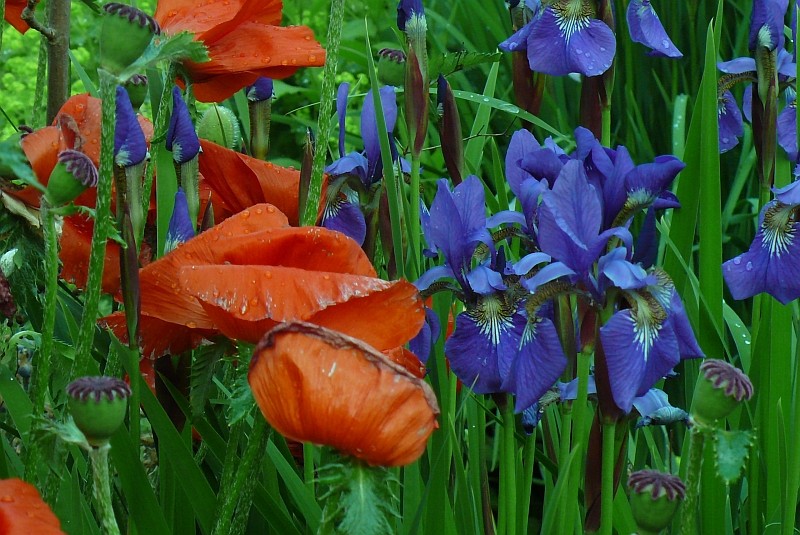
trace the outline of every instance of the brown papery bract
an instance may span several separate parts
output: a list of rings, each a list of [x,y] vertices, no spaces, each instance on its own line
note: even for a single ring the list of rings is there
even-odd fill
[[[297,441],[326,445],[373,465],[386,466],[400,466],[412,463],[424,452],[429,435],[439,426],[436,420],[439,410],[435,395],[427,384],[362,341],[313,324],[294,322],[281,324],[267,334],[256,347],[248,375],[249,382],[257,403],[268,422],[283,435]]]

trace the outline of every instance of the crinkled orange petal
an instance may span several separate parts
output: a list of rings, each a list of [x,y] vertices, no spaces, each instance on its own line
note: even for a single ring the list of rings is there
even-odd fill
[[[21,33],[25,33],[29,28],[28,24],[21,18],[22,11],[23,11],[27,4],[27,0],[6,0],[4,17],[6,22],[7,22]]]
[[[77,215],[64,218],[61,235],[59,256],[63,265],[60,277],[80,288],[85,288],[88,276],[88,266],[93,230],[93,221],[82,215]],[[116,242],[108,241],[106,248],[102,284],[103,291],[112,295],[118,293],[120,286],[119,246]]]
[[[193,329],[180,324],[165,321],[142,313],[139,324],[140,332],[139,344],[143,356],[152,360],[167,354],[179,354],[195,347],[201,343],[203,339],[208,339],[218,334],[215,329]],[[116,312],[99,320],[100,327],[110,329],[118,339],[124,343],[128,343],[126,320],[123,312]]]
[[[414,353],[401,346],[392,349],[381,351],[385,356],[408,371],[415,376],[421,379],[425,377],[426,373],[426,370],[425,366]]]
[[[60,521],[44,501],[35,487],[19,479],[0,480],[0,533],[4,535],[63,535]]]
[[[233,19],[244,4],[246,0],[216,0],[206,1],[200,6],[196,0],[158,0],[154,17],[164,31],[171,34],[187,31],[196,34],[204,32],[222,23]]]
[[[347,334],[358,337],[380,349],[387,349],[404,343],[418,333],[424,319],[424,314],[416,287],[405,281],[388,282],[377,278],[275,266],[260,266],[214,265],[210,266],[190,266],[180,269],[180,288],[200,301],[205,311],[221,332],[230,338],[256,343],[270,327],[281,321],[308,321],[336,329]],[[373,321],[364,318],[381,318]]]
[[[275,429],[290,439],[327,445],[373,465],[400,466],[412,463],[424,452],[429,436],[438,426],[436,420],[439,411],[434,394],[428,385],[362,341],[311,324],[287,323],[274,328],[257,346],[249,370],[248,379],[255,398],[264,416]]]
[[[198,39],[206,43],[213,43],[217,40],[229,34],[239,32],[242,25],[250,22],[269,27],[279,27],[282,17],[282,0],[240,0],[235,11],[235,16],[222,18],[212,27],[198,34]],[[247,43],[252,47],[258,43]]]
[[[242,88],[251,85],[256,81],[260,74],[251,72],[239,73],[208,77],[200,80],[194,80],[192,84],[192,90],[195,97],[199,102],[221,102],[229,98]],[[178,83],[185,88],[183,81]]]
[[[228,210],[235,213],[253,205],[266,202],[274,205],[288,217],[290,224],[297,225],[298,218],[299,171],[282,167],[250,157],[205,140],[201,140],[202,153],[199,158],[199,167],[205,183],[213,192],[212,202],[219,202]]]

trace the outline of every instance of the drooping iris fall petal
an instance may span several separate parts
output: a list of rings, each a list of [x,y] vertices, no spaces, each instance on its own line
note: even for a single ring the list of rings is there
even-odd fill
[[[19,479],[14,478],[0,481],[0,532],[4,535],[63,535],[61,528],[60,521],[43,500],[35,487]]]
[[[325,60],[325,52],[313,37],[312,31],[304,26],[280,27],[282,4],[281,0],[213,0],[203,4],[201,9],[194,0],[160,0],[154,16],[165,33],[172,34],[187,30],[195,35],[195,39],[204,43],[208,49],[210,61],[202,63],[186,62],[184,67],[193,84],[193,91],[198,100],[204,102],[221,102],[240,89],[255,82],[261,76],[277,79],[288,77],[301,67],[322,66]]]
[[[429,436],[438,426],[436,420],[439,411],[434,394],[427,384],[361,341],[318,326],[302,323],[289,323],[278,326],[263,338],[256,348],[249,370],[248,379],[256,401],[270,424],[289,439],[327,445],[373,465],[400,466],[412,463],[423,453]]]

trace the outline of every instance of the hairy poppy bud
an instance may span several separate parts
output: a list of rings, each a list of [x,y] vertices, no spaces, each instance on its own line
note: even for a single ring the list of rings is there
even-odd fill
[[[237,150],[241,142],[241,133],[238,120],[233,112],[228,108],[217,105],[213,105],[204,112],[197,125],[197,131],[198,137],[209,140],[217,144],[232,150]]]
[[[753,387],[749,378],[740,370],[725,361],[714,359],[708,359],[701,364],[699,377],[696,386],[691,409],[691,416],[694,421],[704,425],[711,425],[715,421],[726,417],[743,401],[751,399],[753,392]]]
[[[160,27],[154,19],[139,9],[120,3],[113,2],[103,5],[104,14],[101,21],[100,40],[100,64],[107,70],[113,73],[119,73],[139,58],[149,44],[153,36],[161,33]]]
[[[630,501],[632,513],[641,533],[657,533],[669,525],[685,495],[685,487],[680,477],[652,470],[641,470],[630,474],[628,481],[628,486],[630,490]]]
[[[84,434],[91,445],[97,447],[103,445],[119,427],[122,423],[127,409],[127,400],[131,393],[130,387],[124,382],[116,378],[104,376],[91,376],[78,378],[67,386],[66,391],[69,397],[68,402],[69,408],[76,425]]]
[[[89,187],[97,186],[98,179],[98,172],[90,158],[85,154],[79,151],[69,149],[61,152],[58,156],[58,162],[50,175],[45,196],[49,203],[54,206],[60,206],[73,200]]]

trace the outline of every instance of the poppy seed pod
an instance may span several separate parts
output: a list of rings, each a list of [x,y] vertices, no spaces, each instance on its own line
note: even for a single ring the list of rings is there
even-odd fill
[[[424,452],[429,435],[438,427],[436,420],[439,410],[434,394],[426,383],[363,342],[329,329],[306,323],[294,322],[280,324],[266,335],[256,347],[247,377],[257,403],[268,422],[285,436],[294,440],[327,445],[372,465],[387,466],[400,466],[412,463]]]
[[[130,387],[120,379],[104,376],[78,378],[67,386],[66,391],[69,397],[68,402],[69,408],[76,425],[84,434],[91,445],[95,447],[103,445],[119,427],[122,423],[127,409],[127,400],[131,393]]]
[[[630,490],[630,501],[632,513],[641,533],[657,533],[669,525],[685,495],[685,487],[680,477],[652,470],[641,470],[630,474],[628,481],[628,486]]]
[[[98,181],[98,173],[96,167],[89,157],[80,151],[72,150],[64,150],[58,156],[58,162],[50,175],[45,196],[49,203],[54,206],[59,206],[71,202],[88,188],[96,186]]]
[[[104,5],[100,34],[100,64],[108,71],[114,73],[120,73],[140,57],[154,36],[161,33],[159,25],[153,18],[137,8],[122,3],[112,2]]]
[[[128,94],[134,110],[138,110],[144,102],[147,96],[148,86],[148,81],[147,76],[141,74],[137,74],[132,76],[125,82],[124,86]]]
[[[697,381],[691,408],[691,416],[693,421],[703,425],[713,425],[713,421],[727,417],[742,401],[750,400],[753,393],[753,387],[749,378],[740,370],[725,361],[714,359],[707,359],[700,366],[700,374]]]
[[[406,54],[401,50],[385,48],[378,51],[377,77],[380,83],[386,85],[399,86],[404,84],[405,78],[405,72]]]

